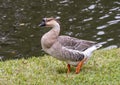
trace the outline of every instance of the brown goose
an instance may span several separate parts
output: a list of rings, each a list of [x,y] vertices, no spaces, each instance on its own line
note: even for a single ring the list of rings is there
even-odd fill
[[[41,25],[40,23],[41,28],[43,26],[48,27],[52,27],[52,29],[48,32],[43,35],[41,39],[41,44],[44,51],[54,57],[60,60],[68,62],[67,63],[68,70],[67,73],[71,72],[70,71],[70,65],[72,65],[76,67],[76,74],[80,72],[80,70],[84,62],[86,62],[87,59],[91,56],[92,52],[96,50],[102,46],[103,45],[97,44],[96,43],[96,42],[84,40],[82,40],[68,36],[59,36],[60,30],[60,26],[58,22],[55,18],[43,18]]]

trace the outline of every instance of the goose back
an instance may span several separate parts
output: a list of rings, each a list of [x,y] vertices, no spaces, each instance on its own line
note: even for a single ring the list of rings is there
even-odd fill
[[[92,46],[96,44],[96,42],[84,40],[82,40],[75,38],[67,36],[59,36],[58,38],[58,42],[60,42],[60,44],[69,49],[77,50],[82,51],[83,51]]]

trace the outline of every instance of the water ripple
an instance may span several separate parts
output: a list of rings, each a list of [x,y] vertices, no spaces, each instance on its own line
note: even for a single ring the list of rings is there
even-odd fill
[[[104,31],[100,31],[96,34],[99,35],[104,35],[106,33]]]
[[[99,18],[99,19],[103,19],[109,17],[111,15],[106,14],[105,15]]]
[[[120,19],[120,15],[118,15],[114,17],[116,18],[114,19]]]
[[[119,9],[120,7],[116,7],[109,10],[110,11],[115,11]]]
[[[89,21],[94,19],[91,17],[83,20],[84,22]]]
[[[96,5],[94,4],[91,5],[87,8],[91,10],[94,9]]]
[[[106,22],[110,25],[117,24],[119,21],[120,23],[120,20],[114,20]]]
[[[95,29],[103,29],[108,27],[108,25],[101,25],[103,26],[99,26]]]

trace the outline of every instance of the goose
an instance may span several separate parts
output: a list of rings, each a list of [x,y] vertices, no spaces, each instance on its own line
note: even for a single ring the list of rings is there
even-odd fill
[[[43,35],[41,39],[41,45],[43,50],[47,53],[53,57],[59,59],[57,60],[65,61],[67,64],[67,73],[71,73],[70,72],[71,65],[76,67],[76,69],[75,73],[77,74],[79,73],[82,66],[85,62],[89,59],[93,52],[94,51],[101,47],[102,45],[103,44],[99,44],[93,41],[91,41],[79,39],[72,37],[63,35],[59,36],[60,32],[60,25],[57,19],[55,18],[43,18],[43,19],[40,25],[38,26],[43,27],[47,27],[52,28],[52,29]]]

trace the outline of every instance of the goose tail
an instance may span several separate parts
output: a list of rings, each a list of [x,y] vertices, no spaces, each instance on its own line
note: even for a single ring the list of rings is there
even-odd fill
[[[85,57],[90,57],[93,51],[94,51],[102,47],[102,44],[98,44],[100,43],[96,44],[90,47],[83,52],[84,54],[85,55],[87,56]]]
[[[92,49],[93,49],[93,51],[98,49],[102,47],[102,44],[97,43],[99,44],[94,45],[91,47],[89,48]]]

